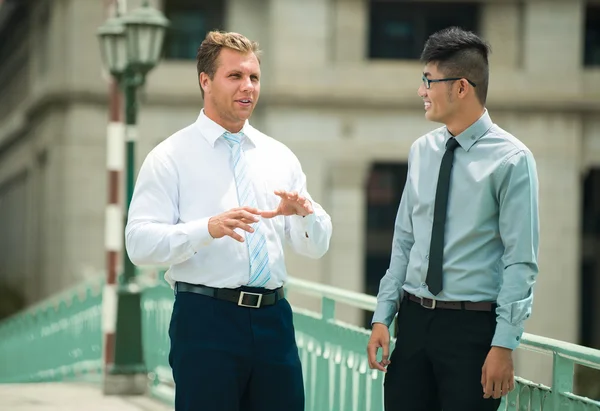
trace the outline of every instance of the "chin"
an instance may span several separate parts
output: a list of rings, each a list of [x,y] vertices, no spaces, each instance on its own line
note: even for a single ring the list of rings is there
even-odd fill
[[[425,116],[425,117],[428,121],[435,122],[442,122],[440,118],[430,111],[426,111]]]

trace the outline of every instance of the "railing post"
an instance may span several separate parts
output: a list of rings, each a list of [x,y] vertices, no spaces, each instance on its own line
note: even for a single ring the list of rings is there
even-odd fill
[[[568,398],[560,394],[568,392],[573,393],[574,363],[572,361],[563,357],[558,353],[554,351],[553,356],[553,369],[552,392],[554,408],[554,411],[563,411],[569,408],[569,403]]]
[[[326,321],[334,319],[335,313],[335,301],[332,299],[323,296],[322,301],[322,317],[323,321]]]

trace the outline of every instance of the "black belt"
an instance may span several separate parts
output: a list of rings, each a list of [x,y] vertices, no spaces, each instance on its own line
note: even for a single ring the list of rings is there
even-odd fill
[[[259,292],[252,291],[252,292],[239,289],[215,288],[202,285],[198,285],[181,282],[177,282],[175,285],[176,292],[187,292],[200,294],[222,300],[233,302],[242,307],[257,308],[273,305],[285,297],[283,287],[272,290],[264,289]]]
[[[491,311],[496,308],[496,303],[486,302],[455,301],[445,301],[435,300],[428,298],[421,298],[404,291],[405,299],[419,303],[422,307],[433,310],[438,308],[443,309],[463,310],[480,311]]]

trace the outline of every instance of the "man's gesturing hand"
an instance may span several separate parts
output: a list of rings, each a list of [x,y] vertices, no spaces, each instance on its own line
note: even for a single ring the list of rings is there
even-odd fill
[[[277,209],[272,211],[265,211],[261,212],[261,215],[266,218],[270,218],[281,215],[285,216],[296,215],[305,216],[314,212],[313,210],[312,203],[306,198],[300,195],[296,192],[289,192],[282,190],[278,190],[273,192],[282,199]]]
[[[373,326],[371,336],[367,347],[368,359],[369,365],[371,369],[377,369],[386,373],[386,367],[390,364],[389,357],[389,351],[390,335],[388,327],[384,324],[376,323]],[[383,350],[381,363],[377,361],[377,353],[380,346]]]
[[[258,209],[245,206],[243,207],[235,208],[213,217],[209,219],[208,226],[209,234],[214,238],[220,238],[227,235],[240,242],[244,242],[244,238],[233,230],[239,228],[248,232],[253,232],[254,230],[249,224],[256,223],[259,219],[260,212]]]

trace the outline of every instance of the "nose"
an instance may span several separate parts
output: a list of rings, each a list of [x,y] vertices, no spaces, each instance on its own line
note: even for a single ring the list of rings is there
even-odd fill
[[[241,90],[244,92],[250,92],[254,90],[254,85],[250,77],[251,76],[244,77],[244,80],[242,81]]]
[[[427,90],[423,83],[421,84],[418,89],[417,94],[418,92],[419,97],[423,98],[427,96]]]

